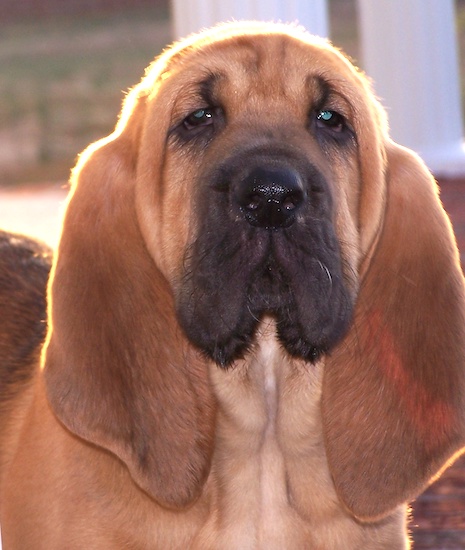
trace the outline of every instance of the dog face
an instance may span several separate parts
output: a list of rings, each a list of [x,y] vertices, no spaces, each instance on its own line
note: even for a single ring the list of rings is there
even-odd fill
[[[145,154],[138,203],[147,241],[174,287],[178,317],[189,339],[222,366],[243,355],[250,345],[257,325],[265,313],[275,317],[281,343],[290,354],[312,361],[333,348],[347,329],[358,284],[359,257],[363,252],[360,241],[360,202],[361,186],[359,122],[371,119],[373,107],[361,94],[359,77],[343,57],[320,41],[302,41],[288,33],[276,34],[258,33],[238,39],[226,36],[219,42],[181,51],[169,62],[154,105],[149,106],[150,134],[162,115],[167,121],[165,156],[159,173],[148,179],[144,175],[153,169],[153,155]],[[153,222],[167,220],[177,228],[175,241],[171,235],[153,235]],[[152,196],[145,185],[155,179],[162,182],[162,195]],[[159,114],[159,95],[172,98],[168,113]],[[373,224],[379,226],[375,208]]]

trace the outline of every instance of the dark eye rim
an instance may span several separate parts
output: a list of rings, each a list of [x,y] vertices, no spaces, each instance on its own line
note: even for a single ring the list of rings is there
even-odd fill
[[[340,133],[347,129],[347,125],[345,117],[340,113],[333,109],[319,109],[316,113],[316,124],[317,128],[325,130],[330,130],[334,132]],[[327,119],[323,117],[327,114],[332,115]]]
[[[190,132],[203,129],[214,124],[220,120],[222,116],[222,111],[221,107],[205,106],[194,110],[182,120],[181,125],[185,131]],[[200,114],[200,116],[196,115]]]
[[[333,144],[339,146],[345,146],[350,144],[357,145],[357,139],[354,128],[343,114],[336,109],[328,108],[317,108],[312,112],[311,117],[312,121],[310,125],[317,138],[322,144],[329,145]],[[330,113],[334,116],[327,120],[320,116],[324,113]]]
[[[200,139],[204,144],[209,142],[215,135],[223,129],[226,122],[226,118],[223,109],[218,106],[212,106],[205,103],[204,106],[196,108],[182,118],[178,120],[169,132],[169,136],[176,140],[179,143],[199,142]]]

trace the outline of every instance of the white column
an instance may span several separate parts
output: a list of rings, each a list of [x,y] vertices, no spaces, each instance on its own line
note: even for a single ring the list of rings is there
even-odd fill
[[[182,37],[220,22],[234,20],[253,20],[291,22],[297,22],[313,33],[322,36],[328,36],[328,18],[326,0],[172,0],[172,12],[175,38]]]
[[[465,175],[465,151],[463,139],[462,114],[460,98],[459,69],[456,42],[454,0],[358,0],[359,6],[361,49],[364,69],[374,82],[375,90],[388,110],[392,136],[396,141],[417,151],[436,175]]]

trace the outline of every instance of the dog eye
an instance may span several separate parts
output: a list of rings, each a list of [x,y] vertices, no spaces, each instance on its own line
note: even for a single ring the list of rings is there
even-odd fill
[[[317,113],[317,127],[322,128],[330,129],[336,132],[342,132],[345,127],[345,120],[343,116],[335,111],[329,110],[322,110]]]
[[[214,115],[214,110],[209,108],[205,108],[203,109],[199,109],[195,111],[186,117],[183,122],[183,126],[188,130],[204,126],[207,126],[213,123]]]

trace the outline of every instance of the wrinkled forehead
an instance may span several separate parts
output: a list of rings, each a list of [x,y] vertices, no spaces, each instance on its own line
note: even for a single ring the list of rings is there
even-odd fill
[[[240,90],[246,87],[248,92],[258,92],[268,97],[278,93],[285,93],[291,96],[293,90],[298,94],[302,93],[302,88],[312,84],[317,81],[344,95],[350,95],[353,89],[360,89],[360,77],[357,71],[345,57],[324,40],[302,32],[263,32],[231,33],[223,35],[217,31],[199,36],[181,47],[168,52],[165,58],[166,64],[160,72],[162,80],[175,80],[182,78],[184,86],[193,85],[203,82],[214,83],[227,82],[233,90]]]

